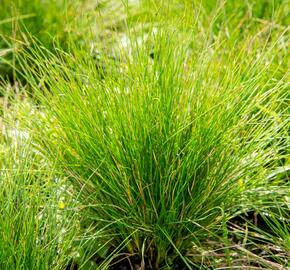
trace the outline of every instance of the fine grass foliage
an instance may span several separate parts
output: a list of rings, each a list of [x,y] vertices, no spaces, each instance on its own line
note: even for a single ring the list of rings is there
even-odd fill
[[[225,224],[241,212],[270,207],[264,191],[271,187],[268,174],[281,165],[288,139],[286,101],[289,75],[286,69],[277,67],[275,58],[279,53],[279,42],[285,37],[285,31],[276,32],[272,39],[261,39],[259,35],[249,35],[235,44],[221,32],[212,42],[206,41],[200,45],[198,55],[191,45],[196,37],[194,31],[180,35],[174,26],[164,22],[162,28],[147,30],[146,39],[129,31],[130,49],[123,49],[121,59],[104,61],[104,71],[101,76],[89,53],[76,49],[69,55],[61,52],[57,57],[43,53],[40,48],[22,57],[22,66],[27,67],[32,63],[38,66],[39,73],[28,70],[26,74],[49,121],[41,122],[37,127],[40,132],[35,138],[38,150],[56,160],[79,196],[77,200],[86,206],[82,214],[96,231],[106,230],[101,243],[105,243],[109,251],[117,248],[120,258],[138,256],[142,269],[169,269],[176,263],[192,270],[201,263],[195,257],[205,245],[208,239],[214,237],[218,238],[226,232]],[[280,184],[286,192],[290,189],[277,180],[276,185]],[[255,201],[250,193],[262,199]],[[154,57],[149,56],[153,49]],[[91,259],[97,261],[98,255]]]
[[[261,269],[287,269],[289,262],[289,108],[289,57],[287,53],[289,0],[257,1],[157,1],[153,0],[127,1],[108,0],[96,1],[34,1],[18,0],[14,2],[4,0],[0,12],[0,74],[1,78],[0,191],[0,224],[0,269],[45,269],[112,270],[121,268],[126,270],[189,269],[242,269],[254,267]],[[4,81],[9,76],[10,84]]]
[[[51,163],[36,150],[31,139],[31,133],[32,129],[24,124],[28,119],[36,121],[39,116],[37,111],[33,112],[32,107],[28,102],[16,97],[5,103],[1,117],[0,155],[0,268],[5,270],[38,269],[63,269],[68,264],[74,239],[77,238],[78,226],[75,217],[75,212],[71,211],[74,205],[65,192],[61,174],[55,170],[55,166]]]
[[[19,81],[21,77],[18,71],[19,67],[15,56],[22,50],[34,46],[31,42],[31,36],[41,42],[48,50],[53,51],[57,48],[64,50],[69,50],[68,45],[68,35],[75,43],[84,44],[89,48],[90,44],[90,31],[91,27],[88,25],[88,21],[92,22],[95,14],[94,9],[98,1],[88,1],[54,0],[50,1],[46,0],[42,1],[36,0],[31,1],[25,0],[17,0],[12,2],[8,0],[1,0],[0,23],[0,78],[8,78],[12,81],[18,80]],[[91,17],[88,20],[84,17]],[[91,6],[87,4],[91,2]]]

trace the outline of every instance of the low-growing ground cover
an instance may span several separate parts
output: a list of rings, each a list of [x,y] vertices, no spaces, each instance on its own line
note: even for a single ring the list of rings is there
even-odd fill
[[[170,2],[142,1],[138,3],[123,3],[121,20],[114,19],[119,1],[104,1],[98,6],[104,13],[95,20],[101,28],[90,47],[76,42],[74,36],[67,36],[68,51],[61,48],[47,49],[32,36],[28,37],[32,45],[14,56],[19,66],[18,71],[25,80],[25,85],[3,83],[2,135],[1,186],[1,211],[5,217],[0,226],[1,232],[0,257],[3,269],[155,269],[289,269],[290,238],[289,233],[290,208],[289,201],[289,57],[287,53],[289,34],[285,12],[287,1],[268,1],[230,2],[174,1]],[[92,12],[87,21],[95,28]]]

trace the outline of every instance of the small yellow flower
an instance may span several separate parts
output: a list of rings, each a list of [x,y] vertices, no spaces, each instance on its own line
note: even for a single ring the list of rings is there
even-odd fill
[[[62,201],[60,201],[58,205],[59,210],[60,209],[64,209],[65,207],[65,203]]]
[[[245,184],[244,186],[244,181],[241,179],[238,180],[238,185],[242,188],[244,188]]]

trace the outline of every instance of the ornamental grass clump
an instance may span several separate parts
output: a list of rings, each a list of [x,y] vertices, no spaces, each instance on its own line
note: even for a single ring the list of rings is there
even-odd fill
[[[196,34],[181,34],[168,24],[148,33],[145,38],[130,33],[130,50],[123,50],[120,59],[104,61],[102,76],[88,53],[76,49],[72,51],[72,55],[46,56],[40,50],[28,55],[22,64],[27,66],[32,61],[39,66],[37,74],[31,74],[27,71],[26,76],[33,87],[47,120],[39,124],[39,135],[35,139],[40,151],[55,159],[72,184],[82,206],[82,214],[95,229],[105,232],[99,242],[115,253],[107,253],[106,259],[115,262],[126,257],[138,262],[141,269],[164,269],[175,264],[191,269],[201,264],[198,255],[209,239],[221,240],[227,221],[243,211],[270,207],[261,200],[256,203],[252,196],[246,196],[253,191],[258,195],[260,187],[265,187],[269,182],[267,175],[276,167],[281,166],[280,153],[285,147],[286,130],[285,125],[287,74],[285,70],[278,69],[275,61],[279,48],[276,41],[266,41],[255,36],[236,43],[221,35],[212,42],[207,40],[197,49],[192,48]],[[95,254],[95,261],[99,261],[100,254]],[[149,56],[153,50],[155,57]]]

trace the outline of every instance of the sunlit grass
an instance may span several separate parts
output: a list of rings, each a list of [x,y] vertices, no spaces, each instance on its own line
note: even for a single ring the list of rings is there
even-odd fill
[[[52,132],[49,138],[42,133],[38,139],[39,148],[58,162],[69,178],[75,189],[81,194],[79,199],[83,204],[88,205],[86,215],[98,231],[106,227],[109,250],[124,244],[122,252],[133,255],[138,254],[141,261],[157,269],[170,265],[179,257],[188,268],[195,266],[195,261],[187,258],[186,253],[202,248],[208,237],[223,234],[223,224],[241,212],[270,207],[264,192],[272,188],[267,177],[276,167],[280,167],[285,154],[287,136],[285,107],[288,71],[278,69],[274,59],[278,53],[277,44],[283,37],[283,32],[273,41],[262,43],[258,36],[251,36],[252,47],[249,51],[247,38],[235,44],[221,35],[211,45],[200,47],[198,56],[190,47],[190,41],[195,39],[194,33],[178,36],[171,25],[149,32],[145,43],[136,42],[132,33],[130,37],[131,51],[122,50],[123,58],[112,63],[109,70],[105,68],[102,77],[88,54],[75,50],[72,55],[64,55],[42,59],[39,51],[34,51],[34,57],[26,60],[34,62],[42,72],[28,78],[38,77],[41,84],[41,94],[37,83],[34,89],[51,122],[40,125],[38,129],[50,128]],[[286,191],[288,187],[281,185],[280,189]],[[153,49],[154,58],[149,57]]]
[[[94,6],[100,17],[88,16],[86,23],[91,23],[90,38],[75,42],[75,35],[68,35],[67,48],[50,48],[31,33],[25,36],[33,46],[22,48],[15,56],[18,74],[25,78],[27,85],[4,85],[5,106],[2,117],[8,122],[17,124],[3,129],[8,137],[3,137],[4,155],[1,173],[3,189],[0,211],[7,211],[7,216],[1,224],[5,228],[0,248],[5,249],[0,259],[5,270],[11,262],[15,269],[112,269],[121,262],[129,269],[234,269],[241,267],[261,267],[275,269],[286,267],[289,250],[289,114],[288,107],[289,73],[286,41],[289,35],[285,14],[286,2],[250,1],[246,4],[226,2],[176,1],[168,2],[142,1],[138,4],[105,1],[96,6],[92,3],[82,6],[88,11]],[[118,7],[124,5],[118,18]],[[15,101],[14,92],[21,98]]]

